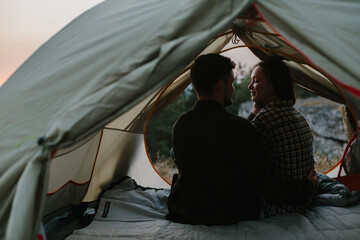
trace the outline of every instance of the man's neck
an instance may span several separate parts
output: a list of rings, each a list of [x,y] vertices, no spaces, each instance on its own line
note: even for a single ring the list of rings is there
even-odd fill
[[[209,96],[198,96],[198,100],[203,101],[214,101],[218,102],[222,105],[224,105],[224,102],[220,99],[215,97]]]

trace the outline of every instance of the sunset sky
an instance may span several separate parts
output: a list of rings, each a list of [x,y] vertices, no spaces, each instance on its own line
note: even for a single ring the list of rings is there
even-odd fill
[[[0,0],[0,86],[7,80],[22,63],[29,57],[44,43],[72,20],[91,7],[103,1],[104,0]]]
[[[28,1],[24,0],[0,0],[0,86],[9,78],[24,61],[28,58],[44,43],[75,18],[85,11],[104,0],[32,0]],[[245,50],[237,50],[237,54],[241,53],[241,62],[249,61],[250,65],[258,60]],[[234,55],[234,52],[225,55]],[[246,61],[242,58],[245,57]]]

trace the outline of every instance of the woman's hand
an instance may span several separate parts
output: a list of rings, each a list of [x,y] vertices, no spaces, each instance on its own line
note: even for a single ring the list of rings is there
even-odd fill
[[[312,182],[314,187],[318,186],[317,185],[318,175],[316,171],[315,170],[314,165],[310,170],[308,175],[307,178],[308,179]]]

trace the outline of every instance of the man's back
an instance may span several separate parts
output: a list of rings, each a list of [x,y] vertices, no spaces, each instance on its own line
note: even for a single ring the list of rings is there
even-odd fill
[[[173,145],[176,163],[179,169],[179,177],[170,194],[168,204],[169,210],[168,219],[177,222],[212,225],[217,224],[229,224],[243,220],[258,219],[260,212],[260,196],[252,184],[257,180],[254,170],[257,162],[261,165],[263,153],[259,149],[259,145],[255,131],[249,122],[244,119],[226,112],[224,107],[220,103],[213,101],[198,101],[193,110],[183,115],[176,123],[173,130]]]
[[[277,203],[303,203],[310,197],[313,187],[312,181],[293,182],[289,183],[273,176],[263,144],[250,122],[244,119],[226,112],[224,106],[232,105],[232,98],[235,90],[233,84],[235,80],[233,72],[235,65],[229,58],[216,54],[200,55],[194,62],[191,68],[191,79],[196,91],[199,100],[193,109],[181,117],[175,124],[173,131],[173,147],[176,163],[179,170],[178,180],[174,184],[168,200],[168,207],[169,213],[166,218],[175,222],[212,225],[217,224],[228,224],[235,223],[241,220],[251,220],[256,219],[260,216],[261,196]]]

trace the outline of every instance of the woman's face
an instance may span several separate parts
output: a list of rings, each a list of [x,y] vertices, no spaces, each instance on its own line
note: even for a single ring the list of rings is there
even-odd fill
[[[248,87],[250,91],[252,101],[258,103],[262,105],[266,105],[274,101],[275,101],[276,97],[273,87],[270,81],[265,74],[263,70],[260,66],[256,66],[253,71],[251,75],[251,81]]]

